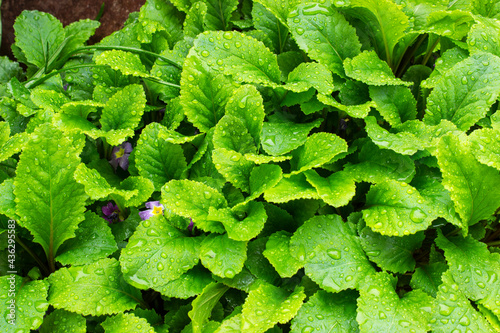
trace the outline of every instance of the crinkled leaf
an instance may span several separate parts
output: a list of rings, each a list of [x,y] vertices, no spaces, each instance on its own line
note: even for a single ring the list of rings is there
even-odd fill
[[[180,103],[189,121],[201,131],[205,132],[217,124],[224,114],[225,106],[233,91],[233,87],[229,79],[220,73],[210,69],[192,50],[185,60],[181,77]]]
[[[236,31],[217,31],[215,32],[207,32],[199,36],[195,41],[195,50],[210,66],[219,69],[226,75],[233,75],[236,81],[275,86],[280,84],[280,73],[276,56],[261,42],[251,37]]]
[[[316,3],[310,4],[301,4],[288,14],[288,23],[291,32],[299,47],[307,53],[311,59],[315,60],[325,65],[334,73],[345,78],[343,63],[346,58],[352,58],[360,53],[361,47],[356,31],[341,14],[331,7]]]
[[[483,128],[476,130],[469,135],[469,140],[471,143],[472,152],[479,162],[497,169],[500,170],[500,129]]]
[[[400,86],[369,86],[370,97],[375,101],[375,106],[377,110],[391,126],[397,125],[406,121],[415,119],[417,114],[416,106],[417,102],[413,96],[410,89]]]
[[[95,61],[97,65],[106,65],[111,67],[112,69],[120,71],[122,74],[143,77],[148,77],[149,75],[145,67],[142,63],[140,59],[139,55],[133,53],[120,50],[108,50],[110,51],[105,51],[96,56]]]
[[[43,323],[40,327],[39,330],[40,333],[65,333],[69,332],[80,333],[86,333],[87,331],[86,319],[80,314],[75,313],[60,309],[57,309],[44,318]]]
[[[82,265],[89,264],[109,256],[118,249],[113,234],[108,226],[108,222],[91,211],[85,212],[85,220],[79,224],[79,226],[75,233],[76,237],[67,240],[59,249],[59,254],[55,259],[63,265]]]
[[[317,127],[321,124],[321,120],[317,120],[313,122],[302,124],[290,123],[275,123],[265,122],[263,125],[261,140],[262,148],[269,154],[273,156],[281,155],[289,152],[304,144],[306,142],[308,134],[313,128]]]
[[[412,330],[419,333],[423,333],[428,331],[428,327],[431,317],[429,304],[432,304],[432,298],[420,290],[416,290],[406,293],[401,299],[394,289],[394,278],[386,272],[380,272],[366,277],[366,282],[360,287],[360,296],[357,301],[358,306],[357,321],[359,324],[361,332],[408,332]]]
[[[107,317],[101,324],[105,331],[109,333],[116,333],[120,332],[127,333],[155,333],[155,331],[146,319],[137,316],[131,313],[120,313],[115,316]]]
[[[297,174],[286,178],[282,178],[273,188],[269,189],[264,192],[264,197],[266,201],[277,203],[282,203],[298,199],[319,199],[320,197],[317,192],[315,188],[308,182],[304,174]]]
[[[500,188],[496,185],[500,183],[500,176],[497,170],[480,163],[474,157],[470,144],[465,135],[459,136],[449,134],[442,137],[439,143],[436,155],[443,177],[442,185],[450,192],[451,198],[455,205],[455,210],[460,216],[464,225],[472,225],[483,219],[488,219],[500,206]]]
[[[135,194],[128,199],[124,198],[124,206],[138,206],[147,200],[151,195],[154,191],[154,187],[152,182],[144,177],[138,176],[130,176],[121,182],[117,190],[121,190],[126,193],[133,193]]]
[[[39,86],[31,90],[31,94],[30,97],[34,104],[41,108],[45,109],[50,108],[53,110],[60,110],[61,106],[70,101],[68,97],[63,93],[58,91],[45,89]]]
[[[303,267],[303,264],[296,259],[291,255],[289,246],[290,240],[290,234],[285,231],[279,231],[270,236],[266,244],[266,250],[262,253],[269,261],[280,275],[282,278],[292,277],[299,269]]]
[[[455,65],[437,84],[427,99],[427,108],[423,121],[431,125],[435,125],[439,123],[441,119],[446,119],[456,124],[459,129],[465,131],[467,130],[480,119],[484,117],[492,104],[495,102],[500,92],[500,79],[497,74],[500,70],[500,59],[496,56],[486,53],[478,53]]]
[[[233,91],[233,95],[229,99],[226,105],[226,114],[238,117],[243,123],[250,134],[253,138],[256,146],[260,143],[260,139],[265,115],[263,99],[258,90],[252,85],[244,85]]]
[[[376,232],[388,236],[401,236],[413,234],[421,230],[425,230],[432,222],[437,217],[434,209],[418,191],[413,187],[404,182],[398,182],[394,180],[389,180],[372,186],[366,196],[366,207],[363,211],[363,217],[369,227]]]
[[[23,278],[17,275],[11,274],[0,277],[0,282],[2,298],[0,309],[0,329],[4,332],[13,332],[13,328],[20,332],[27,332],[38,329],[42,323],[44,315],[49,306],[47,299],[49,284],[44,280],[23,282]],[[15,298],[7,295],[13,292],[11,289],[15,289]],[[11,309],[13,308],[15,312],[15,317],[11,318]],[[12,325],[12,318],[16,324]],[[14,303],[11,302],[13,299]]]
[[[201,239],[192,237],[187,237],[177,229],[169,224],[164,217],[160,216],[154,216],[142,222],[137,228],[135,232],[130,238],[126,248],[121,251],[120,262],[125,279],[130,284],[141,289],[146,289],[151,288],[161,293],[168,282],[178,279],[186,272],[197,264]]]
[[[210,206],[216,209],[227,207],[227,203],[223,195],[216,190],[202,183],[190,180],[173,180],[163,186],[161,190],[162,194],[161,203],[175,214],[188,218],[192,218],[195,225],[205,231],[223,233],[225,228],[218,222],[206,221]]]
[[[54,258],[60,245],[67,239],[74,237],[78,225],[84,218],[85,205],[87,197],[82,186],[74,180],[73,175],[80,161],[79,155],[83,147],[83,141],[80,136],[73,136],[63,133],[53,126],[47,123],[38,127],[31,136],[31,140],[22,153],[16,171],[14,186],[17,214],[21,218],[19,222],[33,234],[34,240],[42,245],[48,258]]]
[[[259,165],[262,164],[266,164],[272,162],[281,162],[292,159],[292,156],[270,156],[259,154],[253,154],[249,153],[244,155],[244,158],[254,163]]]
[[[85,315],[91,315],[95,316],[118,313],[135,308],[142,301],[140,291],[132,287],[124,281],[121,272],[119,262],[115,259],[106,258],[85,266],[73,266],[68,268],[64,267],[51,274],[49,280],[51,287],[49,293],[49,302],[55,309],[63,309]]]
[[[249,201],[244,207],[245,218],[242,219],[228,208],[217,210],[211,207],[207,219],[221,222],[226,230],[229,238],[238,241],[248,241],[256,237],[262,230],[267,219],[267,215],[264,206],[261,202]]]
[[[470,302],[464,295],[459,287],[455,282],[451,271],[447,271],[442,275],[443,283],[439,287],[434,307],[432,323],[432,331],[437,333],[460,332],[496,332],[479,312],[474,308]]]
[[[327,95],[332,93],[334,89],[334,84],[331,73],[326,66],[319,63],[302,63],[289,73],[287,83],[283,88],[296,92],[302,92],[306,91],[312,87],[316,89],[319,92]]]
[[[47,13],[36,11],[30,11],[24,10],[14,23],[15,37],[15,45],[21,49],[28,62],[33,64],[40,68],[49,64],[49,60],[58,53],[65,37],[65,33],[62,24],[53,16]]]
[[[314,187],[315,187],[320,198],[328,204],[335,207],[339,207],[347,205],[355,195],[356,186],[353,178],[348,174],[344,172],[336,172],[325,178],[321,177],[315,170],[307,170],[305,174],[307,181]]]
[[[454,66],[469,56],[468,52],[458,47],[454,47],[443,52],[440,58],[436,60],[435,67],[428,78],[421,83],[424,88],[434,88],[439,81],[444,78],[448,71]]]
[[[211,234],[202,241],[200,249],[200,258],[203,265],[209,269],[215,275],[223,277],[232,278],[242,270],[246,257],[246,243],[228,238],[228,234],[221,235]]]
[[[298,261],[304,263],[306,275],[326,291],[335,292],[351,288],[358,288],[367,275],[371,274],[374,270],[364,253],[354,227],[352,224],[343,222],[341,217],[337,215],[322,215],[313,217],[307,221],[295,232],[290,241],[290,252]]]
[[[419,232],[415,234],[401,237],[393,237],[385,236],[373,231],[368,227],[364,227],[359,233],[361,244],[369,259],[375,263],[384,270],[402,274],[415,269],[415,261],[413,257],[413,252],[420,248],[425,237],[424,232]]]
[[[388,64],[380,59],[374,51],[365,51],[352,58],[346,58],[344,61],[344,66],[346,75],[369,85],[379,86],[388,85],[411,85],[411,84],[395,77],[391,69]]]
[[[200,333],[205,331],[201,329],[205,329],[209,318],[211,315],[213,309],[220,299],[229,288],[221,283],[210,283],[203,291],[192,303],[193,308],[188,314],[192,321],[193,333]]]
[[[351,333],[359,332],[358,324],[356,321],[356,314],[357,306],[355,300],[358,296],[356,292],[351,290],[333,294],[327,292],[323,290],[319,290],[302,306],[297,315],[292,321],[291,333],[306,332],[313,332],[314,329],[321,332],[338,333]]]
[[[164,127],[157,123],[151,123],[143,129],[135,150],[136,162],[136,166],[140,175],[152,181],[154,185],[155,191],[159,191],[164,184],[170,180],[182,178],[183,172],[187,168],[187,164],[182,147],[178,144],[174,144],[167,141],[161,137],[161,133]]]
[[[286,323],[294,317],[302,305],[306,296],[303,291],[303,287],[296,287],[294,292],[290,293],[282,289],[266,283],[262,283],[250,292],[243,305],[241,321],[241,332],[263,332],[272,327],[277,323]]]

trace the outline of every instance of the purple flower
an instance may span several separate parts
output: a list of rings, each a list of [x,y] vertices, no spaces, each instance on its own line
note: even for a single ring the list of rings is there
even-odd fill
[[[188,231],[191,232],[192,232],[194,225],[193,221],[190,217],[190,223],[188,227]]]
[[[146,208],[148,208],[148,210],[143,211],[139,212],[139,214],[142,220],[146,220],[152,217],[152,216],[159,215],[163,214],[164,206],[158,201],[150,201],[145,204]]]
[[[114,147],[112,151],[112,157],[110,161],[108,162],[114,167],[115,171],[119,165],[123,170],[127,170],[129,165],[129,161],[128,160],[129,156],[133,149],[131,144],[128,142],[124,142],[120,145]]]
[[[102,211],[104,215],[104,219],[108,221],[110,224],[113,223],[122,221],[120,218],[120,211],[117,205],[116,205],[111,202],[110,201],[107,205],[102,207]]]

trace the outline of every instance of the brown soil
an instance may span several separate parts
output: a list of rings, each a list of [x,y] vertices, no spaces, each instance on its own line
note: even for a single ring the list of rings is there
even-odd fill
[[[147,0],[41,0],[3,0],[1,6],[2,28],[2,38],[1,42],[0,55],[5,55],[12,57],[10,47],[14,42],[14,36],[13,25],[16,17],[24,10],[37,10],[50,13],[60,20],[65,25],[85,18],[95,19],[99,13],[102,3],[105,3],[103,15],[100,20],[101,25],[89,42],[91,44],[99,41],[113,32],[121,28],[130,13],[138,10]]]

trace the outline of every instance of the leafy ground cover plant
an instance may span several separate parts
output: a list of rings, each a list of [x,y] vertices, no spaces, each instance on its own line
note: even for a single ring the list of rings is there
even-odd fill
[[[5,332],[181,332],[491,332],[500,331],[500,270],[498,210],[500,206],[500,115],[497,110],[500,87],[500,8],[497,1],[351,0],[308,2],[289,0],[160,1],[148,0],[139,12],[131,14],[124,27],[93,46],[84,44],[99,24],[87,19],[65,27],[50,14],[25,10],[15,23],[16,41],[12,48],[18,62],[1,57],[0,216],[3,244],[0,331]]]

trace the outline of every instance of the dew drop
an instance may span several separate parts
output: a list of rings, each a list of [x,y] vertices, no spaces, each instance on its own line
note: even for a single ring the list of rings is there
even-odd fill
[[[336,249],[330,248],[332,249],[328,249],[327,252],[328,256],[329,256],[333,259],[339,260],[340,258],[341,260],[341,251],[340,251]]]

